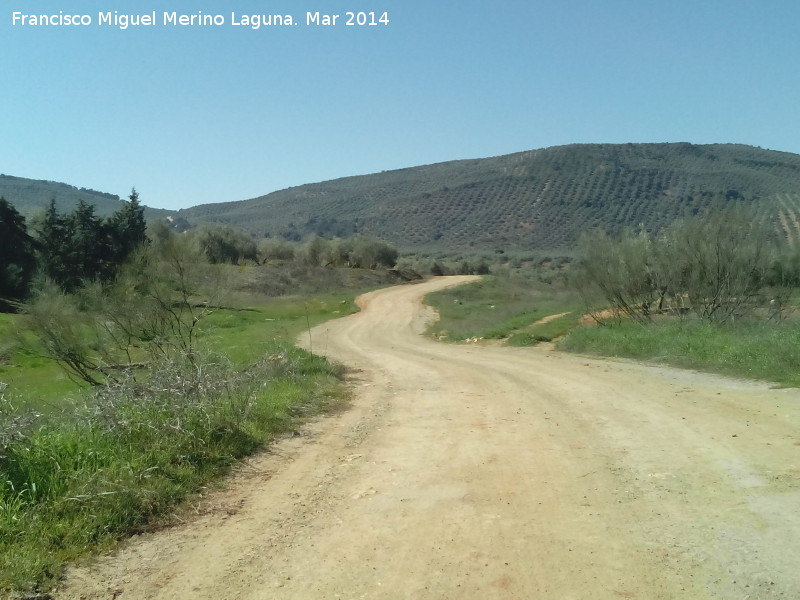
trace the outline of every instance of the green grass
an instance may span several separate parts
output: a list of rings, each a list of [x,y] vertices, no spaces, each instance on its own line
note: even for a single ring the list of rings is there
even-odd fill
[[[200,324],[199,343],[204,349],[201,370],[177,363],[153,364],[145,381],[116,383],[96,393],[70,381],[56,364],[18,346],[5,352],[0,380],[9,386],[0,392],[0,591],[49,589],[68,562],[148,526],[152,519],[227,471],[236,460],[264,446],[281,433],[293,430],[305,417],[342,402],[341,369],[323,358],[293,347],[295,340],[309,326],[357,311],[353,293],[327,293],[312,298],[250,296],[251,305],[214,309]],[[12,340],[19,315],[0,315],[0,339]]]
[[[82,388],[69,379],[66,373],[58,364],[42,355],[36,348],[36,344],[31,338],[21,339],[17,329],[21,317],[17,315],[0,313],[0,382],[7,384],[9,388],[6,395],[37,410],[49,410],[51,406],[74,400],[79,395]]]
[[[559,348],[569,351],[656,361],[680,367],[703,370],[734,376],[760,379],[788,386],[800,386],[800,328],[796,324],[752,323],[723,326],[688,319],[684,321],[666,319],[646,326],[624,321],[604,326],[588,326],[574,329],[558,344]]]
[[[577,326],[581,315],[581,311],[573,310],[564,315],[547,322],[530,326],[522,330],[516,332],[509,337],[507,344],[511,346],[530,346],[535,345],[541,342],[551,342],[566,335],[570,331]]]
[[[200,342],[207,349],[223,354],[236,366],[243,366],[263,355],[274,339],[293,343],[306,328],[329,319],[358,312],[354,300],[356,292],[322,294],[306,298],[287,296],[272,298],[246,297],[255,302],[247,307],[240,301],[234,306],[215,309],[200,322]],[[54,361],[44,356],[34,339],[27,337],[21,344],[19,330],[21,315],[0,314],[0,382],[7,384],[6,397],[17,403],[42,412],[50,412],[64,405],[82,401],[90,391],[85,384],[71,380],[66,372]]]
[[[439,314],[439,320],[430,327],[429,332],[432,336],[450,341],[461,341],[468,338],[503,339],[525,330],[534,322],[544,317],[555,313],[566,312],[574,301],[569,293],[552,286],[519,278],[486,276],[479,281],[427,295],[425,302],[435,308]]]
[[[485,277],[478,282],[438,292],[426,297],[426,302],[437,309],[441,318],[429,328],[430,335],[450,341],[459,341],[474,337],[507,338],[507,345],[526,346],[557,339],[557,348],[568,351],[655,361],[679,367],[703,370],[733,376],[765,380],[788,386],[800,386],[800,329],[795,322],[774,323],[764,322],[739,323],[734,326],[715,325],[688,318],[683,320],[666,318],[646,326],[629,321],[596,326],[580,326],[578,322],[583,312],[573,297],[557,288],[516,278]],[[570,313],[537,326],[532,323],[546,316],[563,312]]]
[[[152,372],[146,385],[129,382],[106,389],[80,410],[31,419],[7,413],[0,431],[0,589],[32,590],[47,587],[57,579],[65,563],[143,527],[151,519],[224,472],[238,458],[253,452],[281,432],[290,431],[307,415],[321,410],[340,399],[339,370],[322,358],[280,343],[272,345],[270,356],[244,371],[231,368],[224,360],[210,356],[199,370],[190,365],[164,364]]]
[[[243,365],[263,355],[274,339],[292,343],[307,329],[327,320],[358,312],[354,293],[329,293],[308,298],[286,296],[262,300],[252,306],[240,308],[225,308],[214,311],[205,319],[201,327],[201,339],[211,348],[226,355],[234,364]]]

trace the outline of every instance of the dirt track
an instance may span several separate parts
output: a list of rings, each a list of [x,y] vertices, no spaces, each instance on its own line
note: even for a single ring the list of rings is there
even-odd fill
[[[469,278],[460,277],[375,292],[362,299],[363,312],[319,327],[314,332],[314,349],[356,368],[354,404],[349,410],[311,425],[302,437],[283,441],[274,453],[254,460],[234,478],[227,491],[214,493],[204,502],[205,513],[183,526],[135,539],[91,568],[74,571],[59,598],[292,599],[599,599],[800,598],[800,393],[796,390],[770,390],[768,386],[668,369],[566,355],[548,350],[437,344],[418,335],[431,313],[419,304],[422,294]]]

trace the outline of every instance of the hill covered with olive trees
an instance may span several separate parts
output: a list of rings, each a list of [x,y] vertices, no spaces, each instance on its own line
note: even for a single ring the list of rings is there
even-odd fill
[[[241,227],[260,237],[269,236],[297,239],[312,232],[324,236],[344,236],[356,232],[379,237],[403,249],[467,250],[472,249],[571,249],[582,232],[600,229],[613,233],[627,227],[640,227],[654,232],[682,215],[700,213],[720,204],[736,201],[755,206],[760,217],[773,223],[778,234],[800,244],[800,155],[734,144],[695,145],[687,143],[658,144],[584,144],[553,147],[490,158],[447,162],[298,186],[244,201],[196,206],[177,213],[194,224],[214,222]]]
[[[687,143],[653,144],[581,144],[552,147],[489,158],[453,161],[297,186],[248,200],[199,205],[178,212],[146,208],[147,220],[168,217],[183,228],[216,223],[243,229],[257,238],[268,237],[297,241],[312,233],[328,238],[362,234],[383,239],[403,251],[449,252],[511,250],[567,251],[573,249],[582,233],[600,229],[613,234],[627,228],[641,228],[654,233],[680,216],[703,213],[734,202],[752,206],[759,218],[765,220],[792,246],[800,244],[800,155],[736,144],[695,145]],[[42,209],[54,197],[60,210],[71,210],[81,200],[96,206],[97,215],[108,216],[122,205],[118,196],[54,182],[29,180],[5,175],[0,176],[0,194],[26,215]]]

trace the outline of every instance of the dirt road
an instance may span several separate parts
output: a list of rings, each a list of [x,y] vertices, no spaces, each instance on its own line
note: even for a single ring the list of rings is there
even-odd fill
[[[282,441],[275,452],[250,462],[225,491],[211,494],[190,524],[136,539],[89,569],[74,571],[59,598],[290,599],[693,599],[800,599],[800,393],[796,390],[772,390],[765,385],[616,361],[586,359],[549,350],[440,344],[419,336],[431,314],[419,302],[423,294],[468,279],[462,276],[375,292],[361,298],[363,312],[316,328],[313,347],[357,369],[351,409],[312,424],[302,437]]]

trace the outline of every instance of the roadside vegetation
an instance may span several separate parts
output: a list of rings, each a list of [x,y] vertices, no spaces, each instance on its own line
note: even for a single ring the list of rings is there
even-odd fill
[[[789,386],[800,386],[800,313],[796,310],[800,283],[800,254],[750,209],[738,202],[720,204],[707,214],[687,216],[672,223],[658,234],[628,230],[614,237],[598,231],[582,237],[576,259],[538,260],[531,258],[488,262],[490,274],[474,283],[432,294],[425,299],[441,316],[430,328],[429,335],[444,341],[495,339],[512,346],[528,346],[554,340],[565,351],[647,360],[735,376],[761,379]],[[438,259],[452,269],[459,264]],[[417,255],[417,265],[425,260]]]
[[[541,322],[537,322],[513,333],[506,342],[509,346],[530,346],[545,342],[552,342],[562,338],[578,326],[581,316],[581,312],[574,308],[575,304],[569,307],[574,309],[565,313],[553,313],[542,318]]]
[[[73,214],[59,214],[54,204],[30,225],[7,203],[0,200],[0,224],[23,243],[19,255],[5,255],[0,281],[4,312],[0,314],[0,592],[31,594],[46,590],[58,579],[66,563],[152,525],[188,495],[201,490],[243,456],[262,448],[279,434],[293,431],[305,418],[344,402],[343,370],[322,357],[295,347],[297,336],[322,320],[355,312],[354,295],[366,289],[402,279],[385,273],[398,254],[380,241],[359,237],[349,240],[305,239],[276,255],[275,248],[229,228],[207,228],[181,235],[162,222],[146,227],[135,191],[119,212],[107,218],[96,217],[91,206],[80,204]],[[304,279],[338,266],[348,274],[325,277],[304,287]],[[263,274],[284,274],[277,288]],[[382,274],[369,269],[384,266]]]
[[[580,305],[577,296],[564,285],[563,277],[549,282],[549,272],[535,271],[509,273],[507,269],[498,269],[499,275],[488,275],[473,283],[437,292],[426,297],[426,302],[437,310],[439,318],[429,329],[429,335],[444,341],[457,341],[481,339],[505,340],[516,345],[530,345],[543,341],[551,341],[570,321],[571,317],[556,324],[533,324],[546,317],[561,313],[574,314],[574,310]]]
[[[570,279],[597,318],[597,326],[574,329],[560,344],[561,348],[572,351],[653,360],[684,367],[698,368],[732,375],[764,379],[786,385],[800,385],[800,342],[795,298],[800,284],[800,254],[775,237],[774,232],[741,206],[719,207],[712,215],[682,218],[658,235],[629,232],[615,238],[596,233],[581,240],[583,255]]]
[[[800,387],[800,327],[795,323],[752,322],[728,326],[691,319],[666,319],[645,326],[631,321],[622,321],[573,329],[558,345],[560,349],[575,352],[653,361],[679,367],[713,372],[731,376],[765,380],[786,386]]]
[[[0,436],[0,458],[3,478],[0,501],[0,586],[25,591],[45,588],[58,579],[64,563],[146,526],[147,522],[227,470],[234,460],[258,449],[280,432],[291,431],[303,417],[328,407],[341,394],[336,383],[340,372],[322,358],[296,350],[287,344],[277,344],[269,355],[245,369],[234,369],[222,355],[198,354],[191,363],[164,357],[151,365],[145,382],[123,376],[97,390],[80,405],[45,415],[24,409],[4,392]]]

